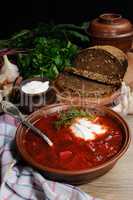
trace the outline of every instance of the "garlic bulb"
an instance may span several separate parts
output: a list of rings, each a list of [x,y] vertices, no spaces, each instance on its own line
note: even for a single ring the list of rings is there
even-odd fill
[[[19,75],[18,67],[14,64],[9,61],[7,55],[5,55],[3,56],[4,62],[4,64],[1,69],[0,74],[0,83],[2,84],[6,81],[10,83],[15,81],[15,80]]]
[[[121,91],[121,95],[119,99],[119,104],[111,109],[115,110],[113,111],[119,112],[125,115],[129,114],[133,114],[133,91],[131,91],[131,88],[123,82],[122,85]]]

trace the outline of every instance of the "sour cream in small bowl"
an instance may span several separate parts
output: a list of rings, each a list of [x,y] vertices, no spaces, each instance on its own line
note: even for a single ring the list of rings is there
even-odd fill
[[[39,108],[56,102],[56,95],[55,91],[52,87],[51,81],[50,81],[45,77],[34,77],[36,78],[27,79],[23,81],[22,82],[20,86],[20,106],[25,112],[30,113],[38,109]]]
[[[48,90],[49,86],[49,81],[43,81],[45,82],[37,80],[32,80],[34,81],[31,81],[27,83],[22,86],[22,91],[25,93],[33,95],[36,94],[44,92]]]

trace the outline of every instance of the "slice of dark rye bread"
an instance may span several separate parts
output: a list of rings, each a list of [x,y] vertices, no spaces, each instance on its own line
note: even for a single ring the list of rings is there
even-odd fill
[[[94,46],[80,51],[75,58],[74,63],[75,67],[71,68],[68,68],[67,71],[70,71],[75,74],[88,78],[92,80],[95,80],[99,82],[114,85],[120,85],[123,79],[123,78],[128,66],[127,56],[119,49],[115,47],[111,46]]]
[[[59,93],[66,98],[73,97],[82,97],[97,98],[101,98],[110,96],[113,93],[117,90],[118,90],[118,86],[108,85],[91,80],[87,79],[83,77],[65,72],[64,72],[59,75],[59,77],[54,81],[54,85],[57,91],[57,93]]]

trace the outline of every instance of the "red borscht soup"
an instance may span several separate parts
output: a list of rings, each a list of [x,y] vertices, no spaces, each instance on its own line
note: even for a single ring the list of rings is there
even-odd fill
[[[23,145],[26,151],[30,157],[39,164],[47,167],[69,171],[83,170],[95,167],[107,161],[111,158],[120,150],[122,143],[122,135],[120,125],[112,118],[107,115],[91,116],[88,117],[85,112],[71,112],[65,111],[62,114],[58,113],[54,113],[43,117],[38,120],[34,125],[46,133],[49,138],[50,138],[54,145],[51,147],[46,143],[38,136],[30,130],[28,130],[28,133],[24,135],[23,140]]]

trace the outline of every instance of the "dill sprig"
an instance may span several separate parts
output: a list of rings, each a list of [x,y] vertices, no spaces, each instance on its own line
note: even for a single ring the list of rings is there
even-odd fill
[[[64,127],[71,125],[72,122],[75,118],[80,117],[85,117],[89,119],[89,120],[93,120],[94,119],[94,115],[89,112],[84,111],[83,109],[79,108],[71,107],[73,108],[68,109],[70,110],[60,112],[58,119],[55,121],[54,122],[54,126],[56,129],[60,129],[61,127],[66,126]]]

